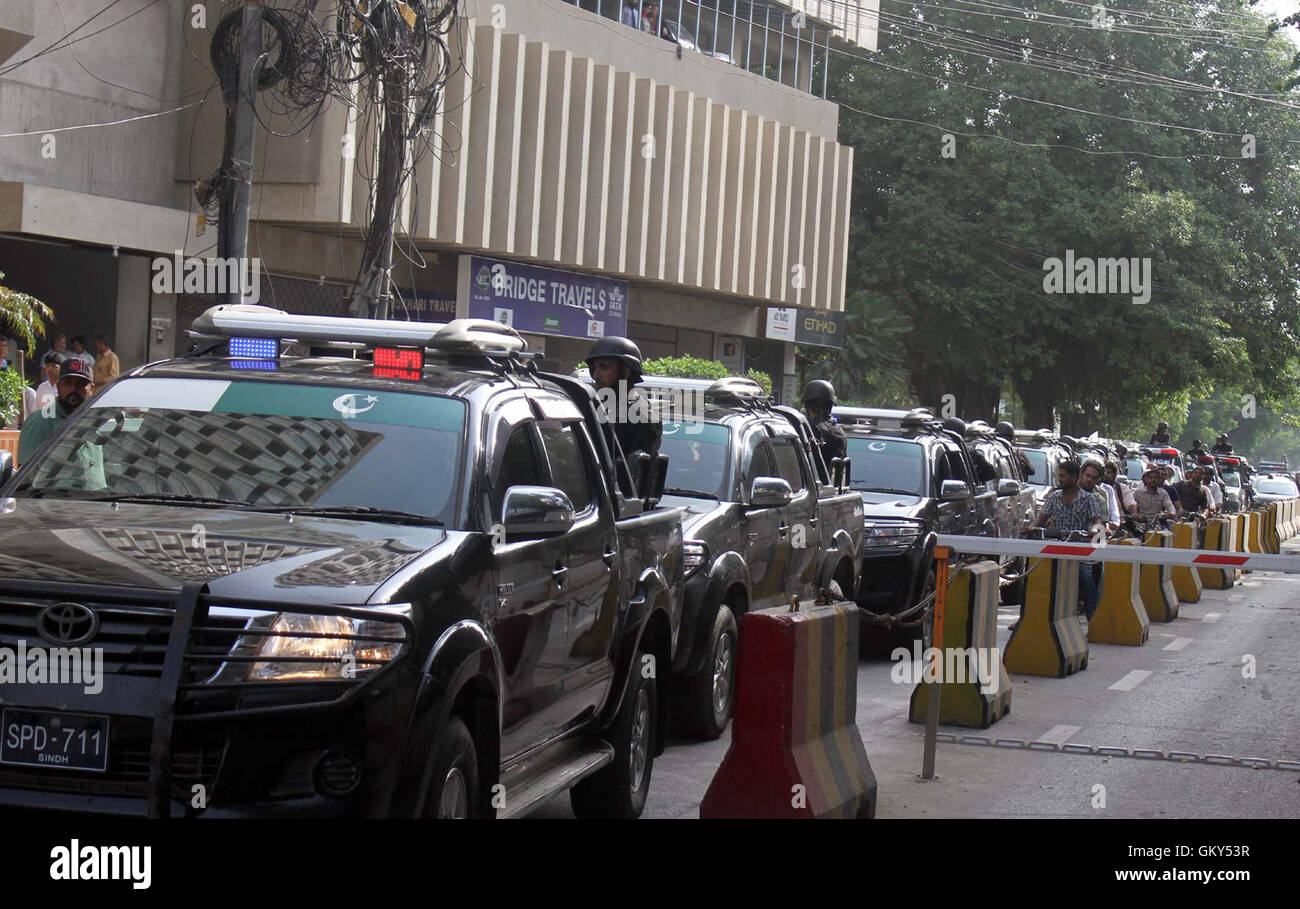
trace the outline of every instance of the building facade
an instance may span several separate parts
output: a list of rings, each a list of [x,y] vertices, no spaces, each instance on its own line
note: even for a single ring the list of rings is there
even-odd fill
[[[447,38],[453,71],[430,126],[432,152],[416,159],[399,206],[392,316],[437,320],[473,314],[513,322],[546,355],[546,367],[567,370],[580,361],[594,336],[625,332],[648,356],[692,355],[768,372],[779,390],[792,374],[794,342],[835,344],[842,327],[853,150],[837,144],[838,108],[824,99],[826,59],[841,51],[864,53],[875,47],[875,2],[709,3],[665,2],[657,17],[645,0],[635,2],[637,20],[658,32],[625,26],[620,0],[501,0],[466,4]],[[158,292],[149,282],[154,257],[211,255],[216,236],[192,190],[221,166],[225,115],[207,49],[224,5],[122,0],[120,14],[138,13],[103,34],[6,71],[8,66],[56,40],[67,30],[53,5],[23,1],[0,12],[0,135],[32,133],[0,140],[0,266],[11,284],[42,297],[56,308],[59,331],[111,334],[124,367],[185,349],[184,328],[212,297]],[[264,108],[256,135],[249,254],[261,260],[260,302],[293,311],[344,314],[360,261],[377,157],[376,129],[357,108],[331,101],[304,130]],[[119,120],[120,125],[55,133],[56,157],[41,158],[47,128]],[[70,28],[98,10],[92,2],[63,2]],[[560,319],[557,299],[586,311],[587,319]],[[608,298],[619,305],[599,310],[590,303]]]

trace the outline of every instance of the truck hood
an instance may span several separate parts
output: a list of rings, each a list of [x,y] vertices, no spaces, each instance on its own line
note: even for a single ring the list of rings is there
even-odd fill
[[[921,519],[925,509],[925,500],[918,496],[893,493],[869,492],[861,492],[863,504],[864,520],[869,522],[873,519]]]
[[[698,524],[703,517],[731,504],[712,499],[670,495],[665,495],[660,501],[660,506],[677,508],[681,510],[683,527],[686,537],[690,536],[689,530],[691,526]]]
[[[210,594],[291,602],[326,602],[344,605],[363,605],[384,581],[425,552],[445,545],[451,551],[470,534],[429,527],[297,515],[290,521],[283,515],[245,511],[149,504],[119,504],[71,500],[7,499],[0,511],[0,585],[4,578],[164,589],[178,588],[185,583],[207,583]]]

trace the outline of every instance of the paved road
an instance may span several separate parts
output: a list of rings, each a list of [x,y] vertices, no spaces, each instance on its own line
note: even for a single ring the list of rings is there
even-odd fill
[[[1197,604],[1183,604],[1176,622],[1152,625],[1150,642],[1141,647],[1092,644],[1088,669],[1063,680],[1013,675],[1012,713],[986,731],[944,727],[945,731],[993,737],[1300,761],[1300,576],[1254,572],[1231,591],[1205,591]],[[863,661],[858,672],[858,724],[880,787],[878,817],[1206,817],[1221,818],[1300,817],[1300,773],[939,743],[936,780],[919,781],[923,728],[906,721],[911,686],[892,682],[888,661]],[[697,818],[699,803],[728,745],[729,733],[716,743],[673,742],[655,764],[646,817]],[[572,817],[566,795],[548,801],[536,814],[547,817]],[[1003,607],[999,616],[999,643],[1004,646],[1019,607]],[[1256,677],[1243,678],[1243,657],[1254,656]],[[1105,807],[1095,807],[1099,786],[1104,786]],[[1300,552],[1300,545],[1287,544],[1284,552]]]

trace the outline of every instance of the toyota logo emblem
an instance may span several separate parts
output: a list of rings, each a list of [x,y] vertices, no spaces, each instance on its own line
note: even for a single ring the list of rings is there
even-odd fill
[[[38,633],[49,642],[70,645],[79,645],[87,642],[93,638],[99,629],[99,619],[96,613],[84,605],[68,602],[61,602],[46,607],[38,613],[36,624]]]

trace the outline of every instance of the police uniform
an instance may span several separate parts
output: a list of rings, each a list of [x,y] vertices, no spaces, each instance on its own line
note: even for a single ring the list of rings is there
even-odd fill
[[[814,432],[821,447],[823,459],[829,468],[830,463],[834,458],[846,456],[846,436],[842,428],[828,417],[812,424]]]
[[[637,451],[643,451],[654,457],[658,455],[662,437],[662,424],[655,413],[652,403],[641,389],[635,386],[630,386],[625,396],[626,404],[625,414],[636,413],[652,414],[648,419],[639,419],[635,421],[613,421],[614,433],[626,457]]]

